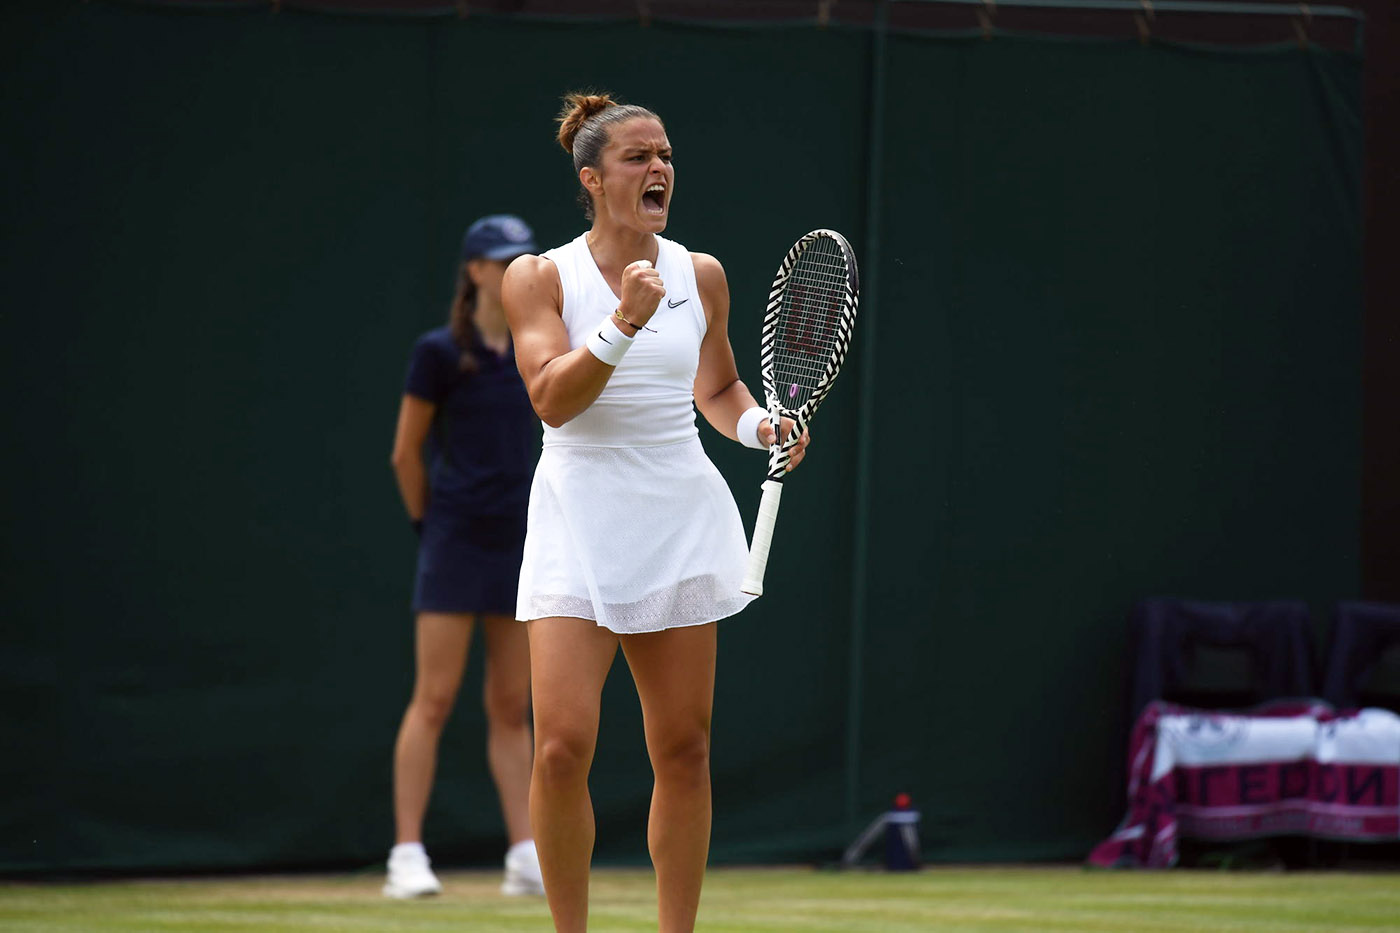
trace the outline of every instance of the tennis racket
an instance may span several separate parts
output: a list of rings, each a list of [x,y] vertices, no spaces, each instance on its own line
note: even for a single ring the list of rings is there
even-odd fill
[[[838,375],[849,347],[858,306],[859,278],[854,252],[842,234],[819,228],[800,238],[785,255],[771,289],[761,335],[761,366],[766,405],[774,436],[742,591],[760,596],[791,446],[797,441]],[[795,425],[785,438],[780,435],[780,418],[791,418]]]

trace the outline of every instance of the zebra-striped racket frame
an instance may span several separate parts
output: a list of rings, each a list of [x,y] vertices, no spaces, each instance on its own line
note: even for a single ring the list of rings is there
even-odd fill
[[[789,434],[770,448],[768,469],[751,546],[748,566],[742,589],[745,593],[760,595],[783,482],[790,459],[790,449],[802,434],[839,373],[849,349],[859,302],[859,273],[854,253],[846,239],[838,232],[827,229],[816,229],[803,236],[792,246],[783,259],[770,291],[761,337],[761,375],[769,418],[775,438],[779,438],[780,419],[787,416],[795,424]],[[783,405],[775,380],[775,360],[784,299],[790,279],[801,258],[814,243],[827,237],[838,245],[845,264],[846,280],[829,357],[817,382],[801,405],[794,409]]]

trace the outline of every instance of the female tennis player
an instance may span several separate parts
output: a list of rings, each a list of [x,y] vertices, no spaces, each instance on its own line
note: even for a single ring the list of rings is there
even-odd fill
[[[401,402],[392,461],[407,513],[421,533],[414,601],[416,616],[416,678],[413,694],[399,730],[394,755],[394,808],[397,843],[390,852],[384,895],[405,899],[442,891],[422,844],[422,828],[434,777],[439,739],[460,687],[475,620],[482,619],[486,645],[484,705],[488,724],[488,758],[510,842],[502,891],[508,894],[542,894],[542,882],[529,828],[528,787],[534,751],[529,718],[529,663],[527,638],[513,617],[537,427],[513,354],[501,300],[501,281],[510,260],[536,250],[531,229],[517,217],[496,214],[473,222],[464,237],[449,325],[424,334],[415,345]]]
[[[653,112],[600,95],[567,96],[557,138],[573,160],[590,229],[567,245],[513,262],[505,276],[503,295],[522,377],[544,426],[544,446],[532,490],[516,617],[528,621],[536,742],[529,806],[549,904],[558,933],[587,929],[589,867],[595,831],[587,780],[596,742],[601,691],[619,645],[637,685],[654,782],[647,840],[658,880],[660,933],[682,933],[694,927],[708,851],[711,820],[709,741],[716,654],[716,621],[740,611],[751,598],[740,592],[747,552],[741,519],[729,489],[702,449],[695,421],[695,408],[723,435],[766,451],[775,432],[738,375],[727,333],[729,299],[724,271],[716,259],[663,238],[676,182],[671,146],[662,122]],[[793,452],[793,465],[804,457],[805,435]]]

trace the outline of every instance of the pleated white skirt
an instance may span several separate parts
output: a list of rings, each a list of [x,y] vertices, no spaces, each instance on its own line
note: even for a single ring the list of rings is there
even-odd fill
[[[556,616],[584,618],[623,635],[712,622],[739,612],[753,597],[740,592],[747,559],[747,545],[740,516],[730,490],[696,438],[661,447],[545,446],[533,480],[516,615],[521,621]]]

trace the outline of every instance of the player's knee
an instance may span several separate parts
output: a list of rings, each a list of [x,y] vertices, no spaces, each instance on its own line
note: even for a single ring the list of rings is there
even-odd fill
[[[536,778],[547,784],[571,784],[586,780],[592,757],[592,743],[577,735],[556,734],[541,737],[537,739],[534,769]]]
[[[708,730],[697,728],[669,736],[656,743],[651,756],[653,768],[658,780],[688,784],[696,784],[708,780],[710,764],[710,746]]]

